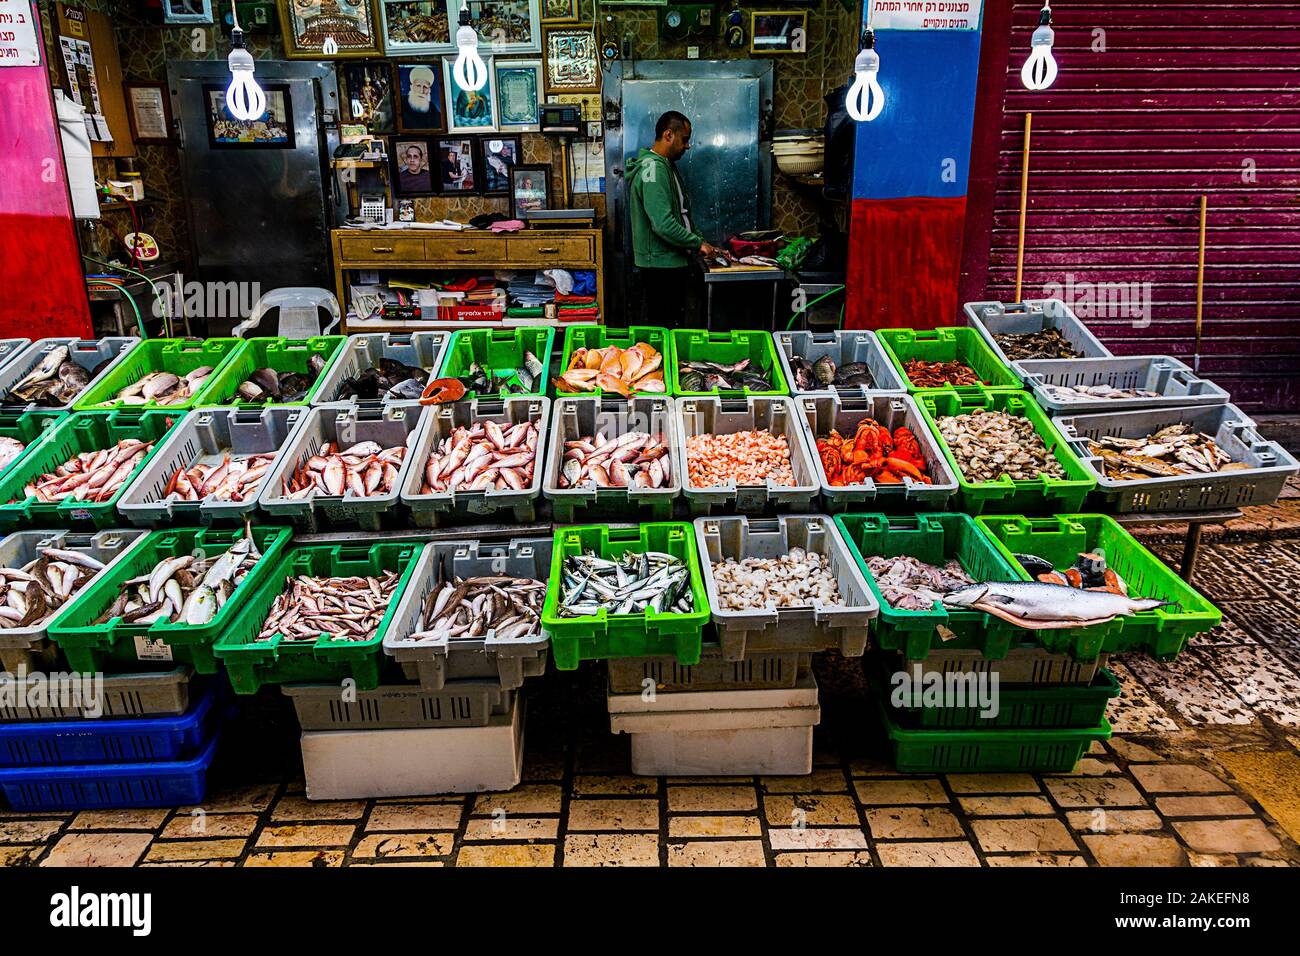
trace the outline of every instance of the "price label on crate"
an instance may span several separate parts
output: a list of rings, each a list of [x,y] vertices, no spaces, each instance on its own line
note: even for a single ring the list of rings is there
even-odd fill
[[[145,635],[139,635],[134,638],[137,658],[142,661],[173,661],[173,653],[170,646],[160,639],[152,639]]]

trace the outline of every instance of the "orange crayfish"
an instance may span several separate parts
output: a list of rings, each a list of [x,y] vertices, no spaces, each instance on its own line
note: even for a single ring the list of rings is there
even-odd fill
[[[830,484],[836,486],[862,484],[869,480],[885,484],[902,483],[905,478],[928,484],[932,482],[926,473],[926,465],[915,435],[903,425],[892,432],[872,419],[864,419],[858,423],[854,435],[848,439],[833,429],[828,437],[817,439],[818,453]]]

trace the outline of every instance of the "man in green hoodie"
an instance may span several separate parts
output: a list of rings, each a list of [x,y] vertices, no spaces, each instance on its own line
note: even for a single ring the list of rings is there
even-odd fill
[[[630,188],[630,208],[634,261],[641,273],[643,295],[642,322],[672,327],[685,323],[687,298],[694,298],[695,278],[691,269],[691,256],[696,252],[710,259],[720,253],[695,230],[691,219],[689,200],[674,164],[690,148],[691,124],[687,117],[676,111],[667,111],[658,119],[655,129],[655,142],[651,148],[643,148],[625,165]]]

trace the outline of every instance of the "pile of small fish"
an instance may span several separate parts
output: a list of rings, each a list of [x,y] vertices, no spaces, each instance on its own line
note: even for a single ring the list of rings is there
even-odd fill
[[[148,572],[123,582],[119,595],[94,623],[103,624],[120,617],[125,623],[143,625],[164,621],[175,624],[202,625],[210,623],[261,557],[251,535],[247,533],[222,554],[211,558],[182,555],[165,558]]]
[[[475,576],[467,579],[443,577],[430,591],[425,600],[419,629],[404,639],[415,642],[445,638],[477,638],[493,632],[496,639],[528,638],[540,632],[540,616],[546,595],[546,583],[534,579],[505,576]]]
[[[739,561],[729,557],[713,566],[713,575],[721,610],[749,610],[770,607],[790,607],[815,605],[842,605],[843,601],[836,577],[831,570],[828,558],[817,552],[794,548],[788,553],[775,558],[746,558]]]
[[[118,492],[136,467],[152,451],[153,445],[133,438],[124,438],[110,448],[98,451],[79,453],[50,473],[43,474],[25,486],[25,497],[48,503],[68,499],[98,503],[108,501]]]
[[[328,442],[315,454],[298,463],[289,479],[282,479],[282,495],[290,500],[302,499],[317,494],[328,496],[343,496],[347,494],[362,498],[386,494],[396,486],[399,469],[407,451],[406,445],[383,448],[375,441],[363,441],[342,450],[334,442]]]
[[[472,362],[466,375],[456,376],[467,391],[478,395],[513,394],[534,394],[539,383],[545,376],[546,367],[533,353],[525,351],[522,367],[511,369],[496,369],[484,368]]]
[[[71,600],[105,566],[101,561],[81,552],[41,546],[38,550],[39,557],[18,568],[0,566],[0,629],[25,628],[41,624]]]
[[[255,496],[260,485],[276,456],[275,452],[246,455],[224,455],[221,461],[207,464],[197,463],[187,468],[178,468],[169,480],[164,492],[164,500],[201,501],[210,498],[218,501],[241,502]]]
[[[527,421],[508,426],[504,429],[494,421],[487,420],[473,424],[472,428],[457,427],[434,448],[425,464],[420,494],[462,491],[525,490],[533,481],[539,434],[535,423]]]
[[[357,375],[343,382],[337,391],[337,400],[356,399],[370,401],[383,399],[392,400],[418,400],[429,378],[429,370],[410,366],[392,359],[382,358],[377,365],[366,368]]]
[[[166,371],[149,372],[137,381],[119,391],[115,397],[99,404],[108,405],[120,402],[126,405],[143,405],[151,402],[158,405],[167,406],[182,404],[192,399],[202,388],[213,371],[212,366],[201,366],[182,376]]]
[[[717,390],[730,390],[771,391],[773,387],[769,371],[751,368],[750,360],[746,359],[733,364],[723,364],[707,361],[685,361],[680,363],[678,377],[679,388],[685,392],[711,392]]]
[[[892,432],[872,419],[862,419],[857,425],[853,437],[845,438],[833,429],[828,437],[816,439],[816,446],[830,485],[839,487],[864,483],[868,480],[886,484],[902,483],[906,477],[927,484],[932,483],[918,442],[913,432],[905,426],[900,426]]]
[[[776,436],[765,430],[748,430],[727,434],[706,434],[689,436],[686,443],[688,478],[692,487],[703,488],[719,486],[734,482],[738,485],[763,485],[770,478],[778,485],[795,485],[789,443],[784,435]]]
[[[1252,466],[1246,462],[1234,461],[1230,455],[1218,446],[1212,436],[1194,431],[1189,423],[1178,423],[1162,429],[1142,439],[1129,439],[1109,436],[1089,441],[1091,453],[1103,460],[1105,478],[1121,480],[1144,480],[1153,477],[1169,477],[1200,473],[1211,473],[1249,470]]]
[[[796,386],[801,392],[836,387],[872,387],[874,381],[865,363],[854,362],[838,367],[830,356],[826,354],[813,363],[801,356],[793,356],[788,360],[795,379]]]
[[[16,439],[5,436],[0,436],[0,471],[6,467],[21,456],[26,449],[26,444]]]
[[[1124,389],[1106,385],[1089,385],[1067,386],[1047,384],[1040,386],[1045,394],[1054,401],[1067,402],[1087,401],[1097,399],[1110,400],[1160,397],[1160,393],[1152,390],[1133,388]]]
[[[1168,603],[1157,599],[1133,598],[1106,590],[1081,589],[1059,584],[1036,582],[987,582],[966,587],[943,597],[944,606],[951,609],[970,609],[982,611],[1021,627],[1031,629],[1060,629],[1090,626],[1107,622],[1120,615],[1131,616],[1136,612],[1150,610]]]
[[[670,554],[652,551],[637,553],[628,551],[617,561],[600,558],[593,552],[568,556],[564,561],[562,573],[562,592],[556,612],[563,617],[591,616],[603,608],[612,614],[633,614],[652,610],[656,612],[688,613],[694,609],[688,569],[682,560]]]
[[[289,371],[281,372],[268,367],[258,368],[251,373],[248,379],[239,385],[234,396],[229,397],[245,403],[265,403],[272,402],[289,403],[301,401],[325,369],[325,360],[317,353],[308,358],[308,370],[303,373]]]
[[[995,481],[1005,475],[1014,480],[1033,480],[1042,476],[1066,478],[1063,467],[1034,429],[1029,419],[999,411],[977,409],[970,413],[939,418],[937,422],[941,436],[947,444],[964,475],[971,482]]]
[[[911,384],[918,388],[932,388],[946,385],[967,386],[982,384],[983,380],[971,367],[961,361],[929,362],[918,359],[913,359],[904,364],[904,371]]]
[[[662,434],[634,431],[607,440],[602,433],[565,442],[565,452],[558,482],[559,488],[597,487],[660,488],[668,486],[672,479],[671,456]]]
[[[867,567],[875,580],[882,596],[895,610],[928,611],[947,594],[957,591],[975,583],[956,559],[950,559],[941,568],[910,556],[885,557],[874,554],[867,559]]]
[[[629,349],[612,346],[591,349],[579,348],[572,354],[568,368],[553,381],[559,393],[612,392],[628,397],[635,392],[665,393],[665,387],[662,355],[647,343],[637,343]]]
[[[58,346],[50,351],[40,363],[14,385],[0,402],[5,405],[32,404],[55,408],[63,406],[74,400],[88,384],[112,359],[106,359],[89,372],[71,358],[70,349],[66,346]]]
[[[1052,563],[1035,555],[1019,553],[1012,555],[1022,567],[1038,581],[1083,589],[1108,591],[1122,595],[1128,595],[1127,584],[1117,573],[1107,566],[1105,555],[1098,553],[1080,553],[1074,563],[1068,567],[1058,571]]]
[[[1027,333],[1012,333],[994,334],[993,337],[1010,361],[1041,359],[1067,359],[1083,357],[1083,353],[1072,345],[1057,328],[1046,328],[1037,332]]]
[[[400,571],[386,571],[380,576],[321,577],[300,575],[286,579],[287,589],[274,599],[267,617],[255,641],[268,641],[278,634],[286,641],[315,641],[324,635],[333,640],[364,642],[374,638],[402,576]]]

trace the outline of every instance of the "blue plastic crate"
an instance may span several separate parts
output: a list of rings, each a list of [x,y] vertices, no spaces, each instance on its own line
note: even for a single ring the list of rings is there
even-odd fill
[[[183,715],[127,719],[84,719],[69,721],[39,721],[0,726],[0,768],[170,761],[182,759],[196,752],[212,734],[223,712],[224,688],[214,680]]]
[[[187,760],[171,762],[81,765],[0,769],[0,790],[14,811],[105,809],[190,806],[202,803],[206,795],[207,773],[217,750],[220,734],[216,732],[197,755]]]

